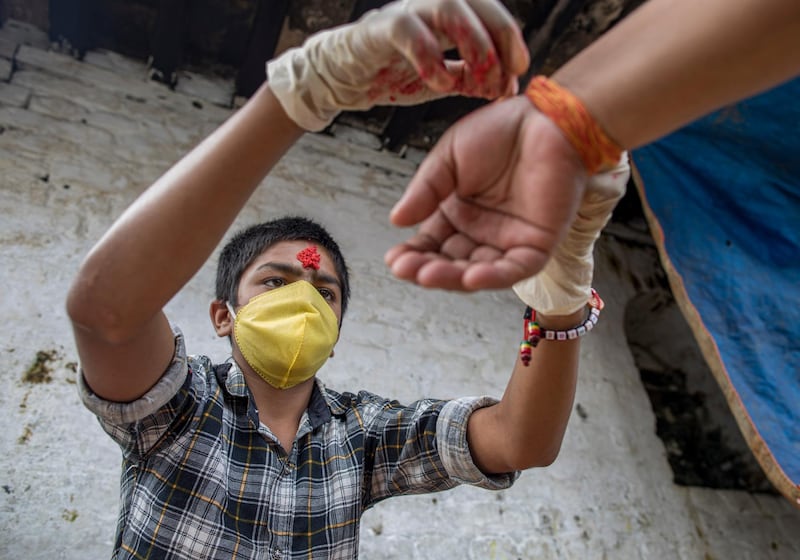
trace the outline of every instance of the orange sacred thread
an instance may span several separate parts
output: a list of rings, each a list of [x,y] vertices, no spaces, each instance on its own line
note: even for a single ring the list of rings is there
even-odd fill
[[[607,135],[578,98],[555,82],[543,76],[535,76],[526,89],[525,94],[538,110],[551,119],[562,131],[579,154],[589,174],[594,174],[603,169],[613,167],[618,163],[623,150]]]

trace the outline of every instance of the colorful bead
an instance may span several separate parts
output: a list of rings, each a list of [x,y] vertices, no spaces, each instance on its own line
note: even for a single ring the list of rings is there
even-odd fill
[[[521,360],[525,366],[529,365],[531,358],[532,352],[532,348],[531,344],[524,339],[520,346],[520,356]]]
[[[523,340],[520,346],[520,359],[526,367],[530,362],[533,350],[541,339],[562,341],[576,339],[591,331],[598,322],[600,313],[605,304],[596,291],[592,288],[590,300],[586,303],[589,308],[589,315],[581,325],[565,330],[555,330],[543,329],[536,321],[536,311],[529,307],[525,309],[523,323]]]

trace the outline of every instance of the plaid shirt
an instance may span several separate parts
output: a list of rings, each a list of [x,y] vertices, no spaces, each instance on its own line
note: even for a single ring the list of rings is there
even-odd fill
[[[113,558],[118,559],[313,559],[351,559],[357,557],[361,512],[389,496],[442,491],[463,482],[494,490],[510,487],[518,473],[487,477],[473,464],[466,440],[466,423],[472,411],[495,402],[487,397],[447,401],[423,399],[407,407],[366,392],[337,394],[317,382],[290,451],[287,455],[268,428],[261,423],[240,369],[233,362],[214,366],[207,357],[187,357],[182,335],[176,330],[176,354],[164,377],[145,395],[133,403],[112,403],[95,396],[81,378],[80,389],[84,404],[97,415],[103,428],[123,449],[121,507]]]

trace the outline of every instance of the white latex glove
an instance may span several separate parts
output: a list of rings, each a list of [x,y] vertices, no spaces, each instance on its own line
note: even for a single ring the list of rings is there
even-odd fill
[[[290,118],[305,130],[322,131],[341,110],[365,110],[377,105],[411,105],[453,94],[490,98],[516,93],[517,77],[527,69],[530,57],[520,31],[510,14],[498,0],[404,0],[369,12],[356,22],[312,35],[301,47],[289,50],[267,64],[268,84]],[[442,53],[455,45],[463,59],[455,61],[445,60]]]
[[[624,194],[630,174],[630,169],[627,153],[623,152],[620,162],[614,169],[592,176],[589,180],[576,217],[563,241],[558,245],[554,254],[539,274],[516,283],[513,287],[516,294],[528,305],[539,313],[546,315],[568,315],[582,308],[589,301],[594,268],[593,253],[594,243],[607,223],[615,207]]]

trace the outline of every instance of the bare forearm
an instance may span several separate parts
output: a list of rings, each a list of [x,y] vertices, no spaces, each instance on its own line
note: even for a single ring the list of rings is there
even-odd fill
[[[505,472],[550,464],[556,458],[564,435],[574,399],[579,359],[580,341],[576,340],[554,341],[541,340],[533,352],[530,364],[526,368],[518,358],[508,385],[501,400],[497,405],[476,411],[469,420],[468,435],[471,452],[476,463],[484,472]],[[573,327],[585,318],[585,309],[568,316],[541,318],[541,324],[547,328],[560,330]]]
[[[555,73],[554,79],[580,97],[610,136],[625,148],[633,148],[654,140],[717,108],[767,89],[800,74],[800,2],[789,0],[651,0]]]
[[[104,328],[115,339],[133,335],[139,326],[147,324],[197,271],[207,259],[249,197],[271,168],[301,134],[301,130],[289,120],[267,88],[263,87],[246,105],[149,188],[121,217],[94,248],[86,259],[72,288],[69,300],[70,312],[76,322]]]

